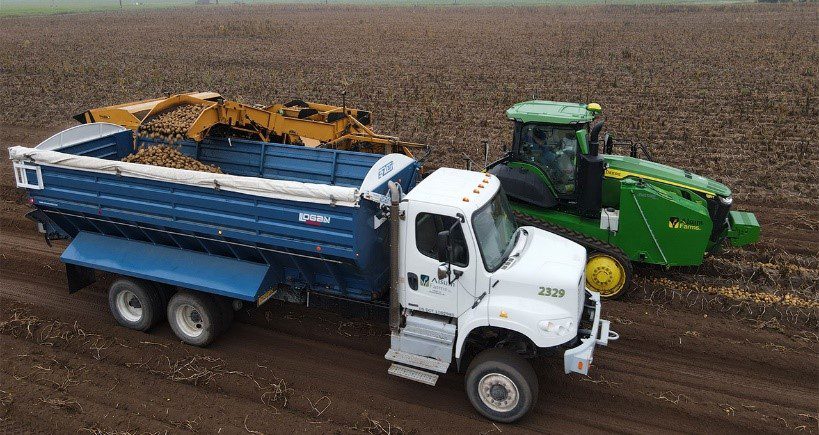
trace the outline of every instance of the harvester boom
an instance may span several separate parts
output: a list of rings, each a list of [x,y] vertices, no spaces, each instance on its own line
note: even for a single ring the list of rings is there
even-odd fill
[[[222,99],[218,93],[192,93],[175,95],[164,99],[149,100],[91,110],[74,118],[84,122],[106,121],[135,130],[154,117],[180,106],[200,106],[201,111],[196,118],[184,131],[185,137],[200,142],[217,126],[226,127],[236,133],[262,140],[309,146],[361,151],[386,154],[398,152],[411,157],[420,150],[429,150],[429,145],[403,141],[393,136],[378,134],[368,127],[372,119],[369,111],[296,100],[287,103],[267,106],[256,106]]]

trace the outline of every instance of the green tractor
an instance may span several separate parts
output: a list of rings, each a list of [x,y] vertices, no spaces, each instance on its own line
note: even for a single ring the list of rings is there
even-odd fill
[[[503,158],[487,166],[487,171],[499,178],[515,209],[519,224],[538,227],[569,238],[586,247],[589,253],[586,271],[587,287],[607,298],[619,298],[632,286],[632,262],[671,266],[700,265],[707,253],[717,252],[726,241],[735,247],[757,242],[760,232],[759,224],[752,213],[731,210],[732,198],[730,189],[722,184],[690,172],[653,162],[647,148],[630,142],[617,142],[609,135],[599,138],[604,121],[595,121],[602,109],[597,103],[583,104],[543,101],[529,101],[516,104],[506,111],[507,117],[514,122],[513,145]],[[631,145],[630,156],[613,154],[613,147]],[[642,150],[645,158],[637,158],[638,150]]]

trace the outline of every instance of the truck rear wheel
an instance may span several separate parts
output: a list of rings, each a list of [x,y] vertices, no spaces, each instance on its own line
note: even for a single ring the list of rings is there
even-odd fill
[[[120,278],[111,285],[108,292],[109,308],[112,314],[119,324],[130,329],[141,331],[146,331],[162,319],[164,312],[164,301],[155,287],[149,282],[128,278]]]
[[[184,291],[179,291],[170,299],[167,310],[167,314],[170,326],[177,337],[184,342],[191,345],[203,347],[211,343],[222,330],[222,320],[223,314],[214,298],[208,294]]]
[[[494,421],[505,423],[511,423],[521,418],[533,408],[537,400],[538,392],[538,382],[537,377],[530,363],[512,351],[501,349],[488,349],[477,355],[467,368],[465,385],[467,394],[471,403],[480,414]]]

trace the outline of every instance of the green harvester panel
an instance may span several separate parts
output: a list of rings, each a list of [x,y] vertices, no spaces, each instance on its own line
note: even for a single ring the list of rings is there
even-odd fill
[[[621,187],[619,232],[610,239],[612,243],[621,248],[632,260],[650,263],[674,266],[697,265],[701,263],[713,226],[706,207],[646,183],[640,183],[634,180],[624,180]]]
[[[729,211],[729,222],[730,228],[727,234],[728,239],[732,246],[739,247],[754,243],[759,240],[760,232],[760,226],[754,214],[749,212],[733,211]]]

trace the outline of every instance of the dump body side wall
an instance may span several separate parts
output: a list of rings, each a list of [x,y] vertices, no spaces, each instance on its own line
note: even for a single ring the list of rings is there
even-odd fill
[[[200,142],[185,140],[176,144],[181,152],[204,163],[218,166],[223,172],[234,175],[324,184],[358,188],[368,172],[379,159],[381,155],[271,143],[240,139],[208,138]],[[153,145],[157,142],[147,139],[138,139],[137,146]]]
[[[280,284],[304,287],[361,300],[369,300],[380,297],[385,287],[388,268],[386,250],[387,224],[375,229],[374,217],[378,210],[377,204],[363,200],[356,207],[274,199],[216,189],[52,166],[41,165],[44,189],[29,189],[33,203],[71,237],[87,232],[267,265],[274,268]],[[133,148],[129,131],[88,143],[77,144],[59,151],[82,155],[94,155],[106,159],[118,159]],[[272,158],[262,169],[287,170],[298,174],[299,160],[291,148],[277,151],[276,144],[257,144],[257,149],[272,157],[279,153],[292,153],[287,159]],[[329,169],[340,183],[364,178],[360,171],[338,177],[345,160],[355,159],[357,154],[324,150],[325,154],[317,158],[322,162],[335,161]],[[401,179],[407,191],[414,181],[418,168],[412,165],[385,178],[375,190],[385,191],[388,179]],[[380,156],[365,155],[357,164],[362,167],[370,160],[374,164]],[[316,173],[303,173],[292,178],[311,179]],[[233,158],[245,151],[232,151],[221,155]],[[217,151],[207,151],[214,155],[220,155]],[[309,153],[316,151],[302,148]]]

